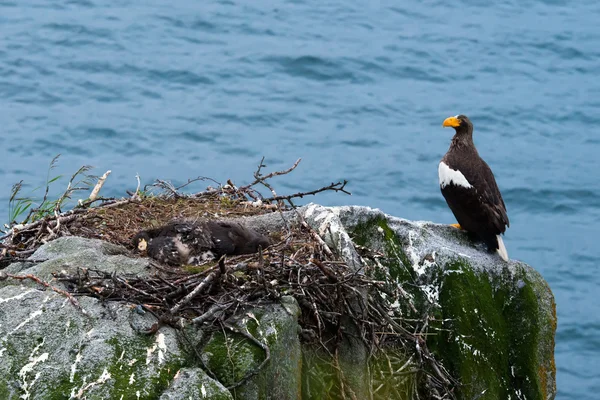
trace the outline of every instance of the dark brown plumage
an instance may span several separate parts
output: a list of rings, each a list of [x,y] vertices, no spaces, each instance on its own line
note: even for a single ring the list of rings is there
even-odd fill
[[[160,227],[139,232],[133,239],[133,244],[138,250],[147,252],[148,256],[162,263],[173,265],[190,264],[196,264],[200,262],[218,258],[223,255],[231,255],[248,254],[257,252],[259,247],[265,248],[272,244],[269,238],[241,224],[235,222],[215,221],[176,221]]]
[[[453,127],[456,132],[453,138],[449,149],[442,159],[439,165],[439,175],[441,191],[447,203],[457,220],[461,228],[476,235],[485,242],[490,251],[497,251],[503,259],[508,260],[508,255],[501,236],[509,225],[509,221],[505,205],[493,174],[489,166],[479,155],[473,141],[473,124],[464,114],[445,119],[443,127]]]

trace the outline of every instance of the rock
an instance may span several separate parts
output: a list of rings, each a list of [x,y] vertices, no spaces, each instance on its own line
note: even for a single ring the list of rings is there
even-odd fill
[[[405,295],[390,300],[403,315],[429,319],[429,333],[427,343],[433,354],[460,384],[459,398],[500,399],[510,398],[553,399],[556,393],[556,370],[554,362],[554,340],[556,328],[555,304],[551,290],[541,275],[525,263],[515,260],[506,263],[494,253],[488,253],[483,244],[473,242],[464,232],[448,226],[426,222],[415,222],[389,216],[376,209],[355,206],[331,207],[310,204],[299,209],[306,220],[324,239],[332,249],[338,249],[350,265],[363,266],[354,243],[385,254],[382,262],[388,282],[397,282],[398,292]],[[350,379],[353,391],[364,394],[366,384],[369,389],[381,386],[380,394],[393,387],[390,393],[406,393],[400,398],[408,398],[414,385],[423,386],[423,382],[392,376],[378,382],[373,372],[371,382]],[[389,350],[370,359],[371,372],[382,364],[387,368],[389,362],[410,368],[406,351]],[[310,364],[320,372],[311,374],[306,367],[303,373],[303,390],[307,390],[306,379],[313,379],[309,386],[327,387],[325,380],[331,376],[322,365],[328,362]],[[358,355],[365,351],[359,343],[354,348],[343,352],[342,357],[350,354],[356,359],[344,363],[344,371],[368,364],[367,359]],[[275,215],[250,217],[248,223],[264,226],[266,220],[277,224]],[[380,398],[393,398],[384,393]],[[295,219],[290,212],[286,217]]]
[[[133,318],[142,320],[148,328],[154,321],[148,314],[141,316],[133,313],[130,307],[116,303],[102,304],[94,298],[81,297],[79,301],[84,313],[59,294],[20,286],[0,287],[0,358],[0,399],[49,399],[53,398],[100,399],[139,398],[156,398],[162,393],[184,362],[174,331],[170,329],[162,329],[154,336],[144,336],[133,330],[130,322]]]
[[[300,392],[302,365],[298,320],[300,310],[294,298],[284,296],[281,300],[281,304],[273,304],[251,310],[230,323],[240,331],[249,333],[257,340],[267,344],[270,352],[270,361],[259,371],[257,376],[232,390],[236,399],[262,399],[285,400],[297,399]],[[225,386],[233,386],[258,368],[265,359],[265,350],[239,333],[225,332],[214,332],[206,345],[202,347],[202,355],[204,363]]]
[[[223,400],[233,400],[233,397],[221,383],[211,378],[200,368],[181,368],[173,379],[173,381],[169,388],[160,396],[159,400],[179,400],[200,399]]]
[[[335,399],[340,374],[332,358],[315,347],[301,344],[300,338],[315,335],[298,327],[299,306],[293,298],[286,297],[243,311],[227,322],[239,332],[247,332],[270,348],[270,361],[258,370],[266,355],[264,349],[245,335],[228,331],[210,331],[187,325],[182,334],[166,326],[150,337],[139,332],[156,322],[148,313],[139,313],[130,305],[78,297],[83,312],[58,293],[39,290],[37,285],[26,286],[8,278],[0,289],[0,399],[91,398],[172,400],[194,398],[217,399]],[[459,383],[456,394],[458,399],[553,399],[555,395],[554,339],[556,320],[553,296],[545,280],[531,267],[514,259],[507,263],[485,251],[485,246],[471,241],[463,232],[444,225],[399,219],[367,207],[326,207],[310,204],[297,210],[333,250],[338,252],[361,274],[367,268],[397,294],[387,300],[403,317],[428,320],[426,343],[432,354]],[[434,396],[426,374],[421,373],[411,356],[419,343],[410,343],[408,347],[387,347],[370,359],[364,345],[349,334],[339,352],[338,365],[344,377],[345,390],[358,398],[393,399],[428,398]],[[127,249],[96,240],[65,236],[41,247],[30,259],[47,261],[34,264],[12,264],[5,272],[31,274],[50,281],[53,272],[81,267],[141,276],[149,274],[148,259],[131,257]],[[244,223],[264,233],[285,228],[279,212],[245,219]],[[362,258],[354,244],[370,248],[382,254],[377,266]],[[291,222],[299,220],[295,211],[283,214]],[[229,390],[225,389],[243,380],[243,384]]]
[[[9,273],[32,274],[44,280],[52,280],[52,273],[63,271],[70,274],[76,273],[77,268],[94,268],[105,272],[121,274],[130,274],[142,276],[148,273],[149,260],[144,258],[131,258],[131,253],[123,247],[96,239],[87,239],[73,236],[59,238],[40,247],[29,259],[33,261],[47,261],[35,264],[19,263],[10,265],[5,271]]]
[[[440,332],[427,338],[427,343],[441,362],[461,384],[460,398],[503,399],[508,398],[551,399],[556,395],[554,353],[554,338],[556,327],[556,318],[554,298],[548,285],[539,273],[525,263],[515,260],[506,263],[495,254],[487,253],[483,244],[471,242],[465,233],[448,226],[424,222],[413,222],[385,215],[381,211],[363,207],[337,207],[332,209],[356,243],[385,253],[392,262],[387,265],[390,274],[409,295],[419,311],[428,313],[436,320],[431,320],[429,332]]]

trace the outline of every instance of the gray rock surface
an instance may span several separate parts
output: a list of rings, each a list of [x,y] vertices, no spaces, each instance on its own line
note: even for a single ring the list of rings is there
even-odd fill
[[[298,305],[291,297],[244,312],[228,322],[270,346],[271,360],[257,375],[236,389],[226,389],[262,362],[265,356],[264,350],[241,335],[230,332],[205,334],[201,328],[187,326],[186,331],[199,347],[193,350],[181,342],[178,332],[166,326],[149,336],[139,333],[156,322],[149,314],[139,314],[130,304],[102,303],[93,298],[79,297],[80,309],[55,292],[40,289],[37,284],[9,279],[3,282],[0,293],[0,399],[186,399],[190,398],[223,399],[326,399],[329,382],[322,378],[331,362],[317,354],[318,370],[310,360],[311,349],[301,347],[298,334]],[[534,269],[519,261],[504,262],[497,255],[487,253],[483,245],[474,243],[462,232],[444,225],[403,220],[366,207],[326,207],[310,204],[297,210],[321,236],[332,251],[338,252],[361,272],[370,267],[354,248],[356,243],[384,254],[379,268],[383,268],[389,282],[403,295],[388,300],[406,316],[417,309],[418,317],[430,317],[430,331],[441,333],[427,337],[428,346],[454,377],[463,383],[458,394],[459,398],[499,399],[504,398],[553,399],[556,392],[553,351],[556,322],[553,296],[547,284]],[[5,270],[10,273],[33,274],[50,282],[53,272],[66,271],[72,273],[79,267],[142,276],[151,273],[147,259],[131,257],[127,249],[97,240],[64,237],[42,246],[30,259],[45,262],[13,264]],[[364,347],[358,342],[345,344],[339,361],[351,390],[359,399],[368,397],[373,388],[387,381],[391,385],[408,385],[407,394],[419,382],[415,379],[401,382],[392,377],[376,380]],[[285,225],[279,212],[246,219],[242,221],[262,232],[281,230]],[[295,211],[283,214],[290,224],[299,219]],[[195,356],[201,347],[201,358],[211,371],[206,372]]]
[[[29,259],[33,261],[47,261],[34,264],[21,263],[13,264],[6,268],[7,273],[33,274],[44,280],[52,280],[52,273],[64,271],[70,274],[75,273],[78,268],[93,268],[112,273],[125,274],[132,274],[142,276],[149,272],[149,260],[144,258],[132,258],[132,254],[126,248],[96,239],[87,239],[79,237],[61,237],[40,247]]]
[[[176,374],[169,388],[160,396],[159,400],[181,400],[200,399],[223,400],[233,400],[231,393],[219,382],[211,378],[200,368],[182,368]]]

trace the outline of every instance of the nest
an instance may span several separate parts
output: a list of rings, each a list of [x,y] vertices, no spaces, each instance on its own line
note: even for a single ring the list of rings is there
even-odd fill
[[[204,265],[175,268],[152,263],[154,273],[148,277],[109,274],[95,269],[81,269],[72,275],[55,273],[55,280],[61,282],[66,291],[34,276],[2,275],[6,279],[30,279],[67,297],[78,307],[77,296],[91,296],[104,301],[119,301],[131,304],[141,313],[151,313],[157,320],[142,333],[152,334],[165,324],[177,328],[188,323],[202,325],[203,329],[226,327],[248,337],[226,322],[230,317],[262,304],[275,302],[283,296],[294,296],[301,308],[300,326],[302,342],[315,344],[335,358],[341,341],[348,335],[360,338],[371,354],[387,344],[407,349],[414,368],[410,373],[424,376],[430,388],[442,398],[454,398],[452,391],[456,383],[427,349],[425,335],[420,334],[427,321],[408,321],[396,315],[385,292],[387,283],[373,278],[368,267],[358,270],[348,265],[336,251],[332,251],[299,214],[295,213],[294,221],[287,221],[284,231],[271,234],[274,244],[256,254],[233,256]],[[295,210],[294,199],[328,190],[345,192],[346,182],[338,182],[314,191],[279,197],[266,180],[292,171],[298,163],[288,170],[261,176],[262,161],[252,183],[238,188],[231,183],[194,194],[184,194],[167,182],[159,181],[153,186],[162,192],[151,196],[141,196],[138,190],[125,199],[104,199],[92,208],[91,203],[13,229],[3,240],[5,262],[25,259],[42,244],[59,237],[73,235],[104,240],[133,250],[130,240],[139,230],[164,224],[175,218],[196,217],[231,218],[278,212]],[[366,260],[382,256],[362,247],[359,253]],[[268,188],[273,196],[266,199],[256,189],[257,184]],[[269,352],[262,342],[248,338],[265,349],[268,362]],[[342,383],[340,392],[343,398],[345,390]],[[248,377],[229,388],[241,385]]]

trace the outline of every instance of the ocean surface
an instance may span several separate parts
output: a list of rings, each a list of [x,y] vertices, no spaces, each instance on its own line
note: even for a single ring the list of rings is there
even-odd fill
[[[559,322],[556,343],[558,399],[593,400],[600,395],[600,1],[529,0],[488,2],[479,0],[406,2],[341,0],[301,1],[94,1],[0,0],[0,221],[8,221],[8,201],[12,184],[23,179],[26,193],[45,184],[51,159],[61,152],[58,167],[49,174],[69,176],[83,164],[93,165],[96,175],[112,170],[102,193],[107,196],[126,196],[125,190],[136,190],[138,173],[144,185],[159,177],[181,185],[189,178],[205,175],[223,183],[247,184],[263,155],[268,171],[289,168],[298,157],[303,160],[292,174],[272,180],[279,195],[311,190],[345,178],[352,196],[327,192],[309,200],[328,205],[356,204],[376,207],[402,218],[449,223],[455,222],[438,189],[437,163],[447,149],[454,130],[441,128],[443,119],[463,112],[474,122],[477,149],[494,171],[512,222],[504,240],[510,256],[533,265],[548,281],[556,298]],[[53,184],[51,192],[57,193],[67,185],[65,178]],[[201,182],[188,191],[199,191],[209,183]],[[43,188],[33,193],[41,198]]]

